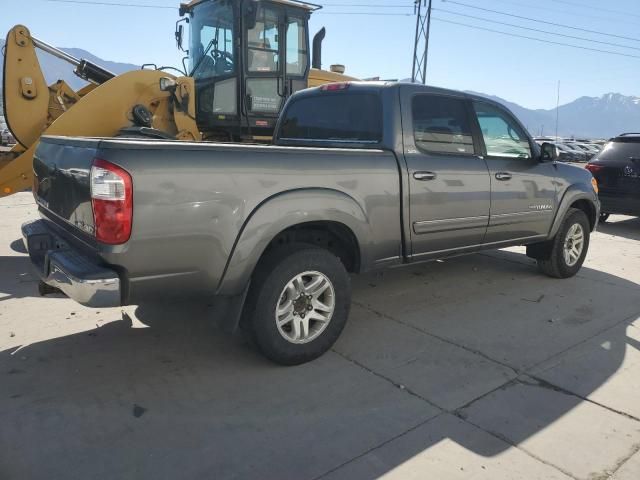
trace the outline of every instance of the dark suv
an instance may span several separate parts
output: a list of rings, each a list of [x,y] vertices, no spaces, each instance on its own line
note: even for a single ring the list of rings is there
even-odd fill
[[[635,216],[640,216],[640,133],[624,133],[610,140],[605,146],[602,151],[589,162],[586,167],[591,172],[598,182],[601,205],[601,221],[605,221],[610,214],[621,214]]]

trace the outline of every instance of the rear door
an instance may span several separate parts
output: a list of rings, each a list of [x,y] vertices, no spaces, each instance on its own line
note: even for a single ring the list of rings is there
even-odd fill
[[[480,101],[473,101],[473,108],[483,145],[482,152],[488,166],[491,180],[491,212],[485,243],[493,243],[533,237],[546,234],[550,229],[556,207],[555,168],[554,163],[541,163],[532,143],[519,122],[505,109],[492,103]]]
[[[490,181],[486,163],[478,154],[479,146],[472,135],[470,107],[467,99],[462,95],[423,93],[411,88],[402,88],[404,143],[409,189],[410,231],[413,257],[420,258],[459,248],[482,245],[488,223],[490,203]]]

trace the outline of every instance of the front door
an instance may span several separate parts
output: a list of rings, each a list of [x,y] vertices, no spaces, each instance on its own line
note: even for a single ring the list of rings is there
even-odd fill
[[[307,13],[268,2],[263,2],[247,8],[255,8],[255,21],[247,28],[246,45],[245,94],[246,104],[249,127],[273,129],[285,100],[294,92],[305,88],[309,69],[308,50]]]
[[[549,232],[556,208],[555,167],[553,163],[542,163],[532,147],[533,145],[521,124],[507,111],[496,104],[480,101],[473,101],[473,108],[484,144],[483,153],[490,172],[491,186],[491,212],[485,243],[493,243],[545,235]]]
[[[283,67],[282,28],[284,10],[280,7],[266,3],[260,3],[252,7],[257,9],[253,25],[247,30],[246,47],[247,56],[245,84],[246,92],[246,110],[253,127],[271,127],[270,123],[274,123],[283,103],[285,96],[284,88]]]
[[[413,257],[417,259],[439,255],[450,250],[481,245],[488,225],[490,202],[490,182],[486,163],[478,154],[479,144],[473,139],[471,126],[472,118],[468,101],[462,96],[431,94],[415,94],[414,90],[407,88],[403,90],[403,124],[407,126],[404,137],[409,189],[410,229]]]

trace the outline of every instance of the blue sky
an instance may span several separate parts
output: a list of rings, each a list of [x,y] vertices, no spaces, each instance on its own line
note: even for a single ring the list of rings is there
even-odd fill
[[[442,22],[446,20],[565,43],[640,56],[640,2],[636,0],[618,0],[612,3],[596,0],[457,0],[433,0],[434,7],[429,60],[428,83],[449,88],[478,91],[499,96],[529,108],[551,108],[555,106],[557,82],[561,81],[561,104],[582,96],[598,96],[610,92],[640,96],[640,59],[582,50],[517,38]],[[58,46],[83,48],[104,59],[141,64],[147,62],[169,65],[179,64],[181,56],[176,51],[173,34],[178,9],[141,8],[89,5],[33,0],[26,9],[22,0],[0,0],[0,30],[3,34],[16,23],[26,24],[36,37]],[[405,78],[410,76],[415,22],[411,0],[317,0],[326,7],[312,16],[311,34],[323,26],[328,29],[324,45],[324,64],[341,63],[347,65],[347,73],[359,77]],[[613,46],[518,29],[466,17],[462,14],[621,45]],[[614,34],[619,37],[600,35],[533,22],[470,8],[474,6],[585,29]],[[86,0],[168,7],[178,7],[172,0]],[[378,15],[351,15],[352,11]]]

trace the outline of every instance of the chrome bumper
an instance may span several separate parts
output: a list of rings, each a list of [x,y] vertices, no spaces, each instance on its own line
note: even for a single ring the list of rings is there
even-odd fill
[[[101,266],[87,257],[75,251],[47,225],[45,220],[36,220],[22,225],[23,240],[33,266],[42,281],[52,287],[59,289],[69,297],[79,303],[86,306],[96,308],[116,307],[121,305],[120,278],[115,271]]]

